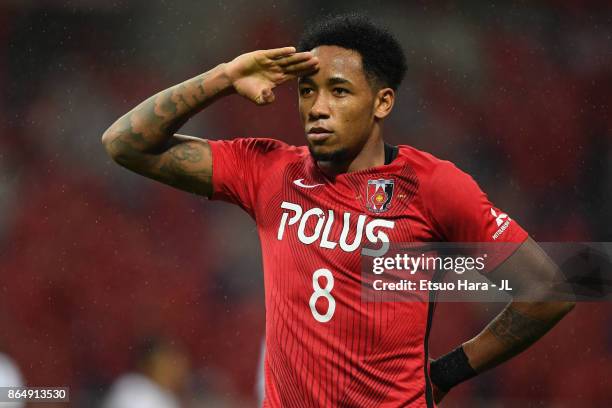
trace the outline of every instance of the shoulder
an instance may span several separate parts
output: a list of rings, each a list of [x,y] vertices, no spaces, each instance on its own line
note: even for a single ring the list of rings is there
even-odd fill
[[[401,146],[400,154],[407,165],[412,168],[418,181],[418,193],[424,206],[431,212],[450,212],[452,208],[466,207],[471,203],[480,202],[486,195],[474,179],[468,174],[460,169],[450,161],[441,159],[429,153],[421,151],[409,146]]]
[[[220,152],[230,150],[246,156],[250,156],[287,157],[295,156],[296,157],[303,155],[305,148],[291,145],[279,140],[270,138],[237,138],[229,140],[208,140],[214,155],[215,151]]]
[[[235,139],[219,140],[208,140],[208,142],[213,148],[230,147],[236,150],[250,151],[251,152],[264,154],[277,151],[280,152],[289,152],[298,148],[276,139],[268,138],[233,138]]]
[[[450,182],[461,182],[471,178],[468,174],[459,169],[455,164],[447,160],[439,158],[432,154],[407,145],[399,145],[399,156],[405,165],[410,166],[415,173],[422,189],[438,188],[442,186],[449,186]]]

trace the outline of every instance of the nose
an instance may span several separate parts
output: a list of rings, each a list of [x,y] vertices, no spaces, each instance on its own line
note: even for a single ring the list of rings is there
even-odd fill
[[[321,119],[325,119],[329,118],[330,114],[329,100],[323,93],[319,93],[319,94],[315,96],[315,99],[311,108],[308,115],[309,116],[309,120],[314,121]]]

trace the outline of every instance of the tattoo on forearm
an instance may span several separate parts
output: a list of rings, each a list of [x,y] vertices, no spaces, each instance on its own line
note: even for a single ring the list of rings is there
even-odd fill
[[[487,329],[498,339],[508,347],[521,349],[531,344],[546,333],[555,323],[549,322],[545,322],[532,318],[521,313],[511,307],[507,307],[497,318],[493,320]]]

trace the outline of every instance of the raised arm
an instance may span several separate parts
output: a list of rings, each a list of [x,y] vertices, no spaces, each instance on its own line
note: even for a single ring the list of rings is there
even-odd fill
[[[562,280],[559,269],[535,242],[529,238],[496,270],[488,277],[499,284],[503,278],[508,280],[515,291],[517,297],[524,300],[514,300],[506,306],[502,312],[488,324],[482,332],[452,352],[436,360],[431,363],[431,379],[436,387],[434,390],[438,401],[453,386],[509,359],[526,349],[540,338],[565,316],[574,306],[574,302],[555,300],[554,285]]]
[[[109,155],[119,164],[137,173],[183,190],[210,197],[212,190],[212,156],[207,140],[175,134],[177,130],[193,116],[222,96],[237,93],[260,105],[274,102],[273,88],[288,80],[315,70],[318,62],[310,52],[296,53],[294,46],[276,49],[256,51],[242,55],[207,72],[160,92],[141,103],[110,126],[102,136],[102,142]]]

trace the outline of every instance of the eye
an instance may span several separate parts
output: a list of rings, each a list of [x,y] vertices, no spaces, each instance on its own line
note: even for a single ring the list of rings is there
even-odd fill
[[[310,95],[313,91],[312,88],[308,87],[303,87],[299,89],[299,92],[301,96],[306,96]]]
[[[342,96],[346,95],[350,93],[348,89],[340,87],[335,87],[334,89],[333,87],[333,92],[335,95]]]

